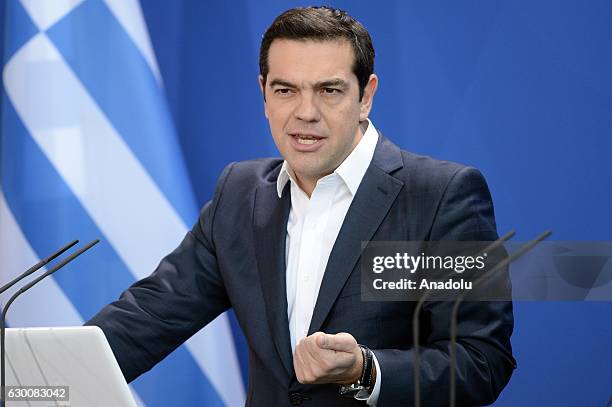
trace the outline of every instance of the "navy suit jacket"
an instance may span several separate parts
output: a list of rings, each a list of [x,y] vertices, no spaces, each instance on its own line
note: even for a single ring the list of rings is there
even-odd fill
[[[249,382],[247,406],[289,406],[292,402],[315,406],[349,406],[366,404],[338,396],[338,385],[302,385],[296,379],[293,367],[287,312],[285,265],[286,226],[291,203],[288,183],[280,200],[275,186],[282,162],[279,158],[232,163],[222,173],[212,200],[203,207],[200,218],[175,251],[165,257],[150,276],[136,283],[87,323],[102,327],[128,382],[147,371],[192,335],[228,308],[233,308],[249,345]],[[381,135],[371,163],[349,209],[329,258],[310,325],[309,334],[319,331],[330,333],[347,332],[374,351],[380,364],[382,383],[378,406],[412,405],[413,396],[412,302],[361,302],[360,260],[361,241],[494,240],[497,236],[491,197],[482,175],[475,169],[404,152]],[[510,337],[513,327],[512,304],[508,302],[468,302],[460,307],[458,330],[457,405],[477,405],[491,403],[507,383],[515,365],[511,352]],[[428,302],[421,313],[421,394],[423,406],[448,406],[449,361],[448,356],[450,303]]]

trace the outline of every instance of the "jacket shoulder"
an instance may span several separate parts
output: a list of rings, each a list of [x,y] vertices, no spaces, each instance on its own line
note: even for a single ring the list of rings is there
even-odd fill
[[[244,190],[245,193],[248,190],[253,190],[258,186],[264,184],[275,184],[283,162],[281,158],[263,158],[230,163],[224,171],[220,182],[224,183],[225,188]]]
[[[478,170],[459,163],[438,159],[423,155],[416,154],[405,150],[401,150],[401,154],[403,163],[403,167],[394,173],[393,176],[399,179],[407,185],[411,187],[410,191],[421,190],[442,190],[460,173],[473,171],[478,172]]]

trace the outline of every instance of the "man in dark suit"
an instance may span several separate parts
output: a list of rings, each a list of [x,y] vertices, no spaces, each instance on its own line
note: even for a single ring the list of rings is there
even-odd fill
[[[404,152],[378,133],[368,117],[379,80],[373,72],[374,51],[369,34],[361,24],[342,11],[326,8],[291,9],[278,17],[264,34],[260,52],[260,84],[272,135],[283,159],[267,159],[230,164],[221,175],[213,199],[204,206],[198,221],[175,251],[165,258],[152,275],[136,283],[87,323],[102,327],[128,382],[146,371],[222,312],[232,307],[249,343],[250,367],[247,404],[255,406],[310,405],[316,406],[369,405],[387,406],[412,404],[413,394],[412,302],[362,302],[359,263],[362,241],[493,240],[497,237],[491,198],[482,175],[474,169]],[[509,340],[513,324],[511,302],[471,302],[461,306],[459,313],[457,359],[457,398],[460,406],[491,403],[508,381],[514,366]],[[421,319],[421,395],[424,405],[448,405],[450,304],[443,302],[426,302]]]

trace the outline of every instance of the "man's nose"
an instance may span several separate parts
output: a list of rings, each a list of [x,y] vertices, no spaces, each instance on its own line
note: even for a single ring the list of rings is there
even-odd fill
[[[320,120],[320,111],[314,93],[309,92],[305,92],[300,95],[300,99],[299,103],[296,108],[294,114],[297,119],[308,122],[315,122]]]

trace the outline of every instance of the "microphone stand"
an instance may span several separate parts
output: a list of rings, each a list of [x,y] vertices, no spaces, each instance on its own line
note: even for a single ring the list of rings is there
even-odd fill
[[[419,325],[420,312],[425,301],[430,297],[434,290],[428,289],[418,301],[413,314],[413,343],[414,355],[413,364],[414,386],[414,407],[420,407],[420,358],[419,349],[420,323]],[[488,252],[495,249],[503,243],[511,238],[515,235],[515,231],[511,231],[492,243],[480,252]]]
[[[455,407],[456,403],[456,362],[456,343],[458,310],[460,304],[469,292],[463,291],[457,298],[454,303],[451,315],[450,338],[450,407]],[[546,231],[522,247],[510,256],[499,263],[487,273],[474,280],[473,287],[476,287],[489,280],[499,271],[535,247],[539,243],[550,236],[553,233],[550,231]]]
[[[36,264],[31,267],[23,273],[6,284],[0,288],[0,294],[7,290],[15,284],[44,266],[59,256],[67,250],[72,247],[80,241],[74,240],[63,247],[45,259],[41,260]]]
[[[16,298],[48,276],[54,273],[76,258],[99,242],[100,240],[96,239],[63,260],[54,267],[24,286],[14,293],[12,297],[8,300],[3,309],[0,320],[0,343],[1,347],[0,366],[0,375],[1,380],[0,387],[0,396],[1,394],[0,406],[5,407],[6,400],[5,371],[5,324],[7,311]],[[15,284],[21,278],[25,277],[29,271],[30,273],[34,272],[29,270],[9,284]],[[76,243],[71,243],[68,247],[62,248],[58,254],[51,255],[56,257],[75,244]]]

